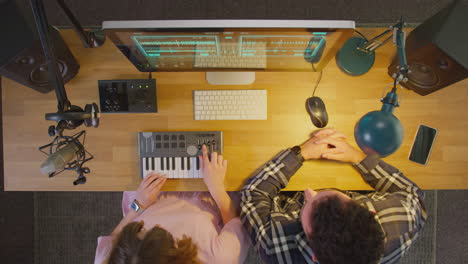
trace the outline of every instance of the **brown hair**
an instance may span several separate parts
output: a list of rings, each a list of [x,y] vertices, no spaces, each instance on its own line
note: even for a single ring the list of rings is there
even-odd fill
[[[374,217],[374,214],[354,201],[348,201],[344,202],[336,196],[333,196],[317,202],[311,213],[312,219],[311,227],[312,231],[308,242],[318,261],[322,264],[334,263],[361,264],[379,263],[384,251],[384,241],[385,235],[380,225]]]
[[[116,241],[109,257],[109,264],[153,264],[157,263],[166,264],[172,263],[177,264],[196,264],[200,263],[197,257],[197,246],[193,243],[191,238],[184,236],[179,240],[175,240],[171,233],[158,226],[154,227],[146,233],[143,239],[138,238],[138,234],[143,227],[143,222],[133,222],[128,224],[123,228]]]

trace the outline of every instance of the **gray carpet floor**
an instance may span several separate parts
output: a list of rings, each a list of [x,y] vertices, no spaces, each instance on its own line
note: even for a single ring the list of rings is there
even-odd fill
[[[138,0],[103,0],[99,1],[91,0],[74,1],[66,0],[67,4],[83,25],[92,26],[101,25],[104,20],[136,20],[177,19],[304,19],[346,19],[353,20],[359,23],[393,23],[402,16],[408,23],[420,23],[451,2],[451,0],[395,0],[391,1],[385,0],[330,0],[326,1],[322,0],[198,0],[194,1],[182,0],[156,0],[152,1]],[[59,8],[55,1],[44,1],[49,21],[52,25],[65,26],[71,25]],[[29,6],[29,0],[16,0],[23,6]]]
[[[121,219],[121,211],[120,207],[122,194],[117,192],[109,193],[84,192],[80,193],[52,192],[39,192],[34,194],[34,263],[38,264],[47,263],[51,264],[66,263],[72,264],[85,263],[92,263],[98,236],[109,234]],[[466,210],[468,194],[468,190],[456,191],[427,190],[425,201],[426,208],[429,216],[425,226],[418,238],[400,263],[407,264],[429,264],[433,263],[454,264],[462,264],[468,258],[466,241],[468,214]],[[245,263],[261,263],[252,249]]]

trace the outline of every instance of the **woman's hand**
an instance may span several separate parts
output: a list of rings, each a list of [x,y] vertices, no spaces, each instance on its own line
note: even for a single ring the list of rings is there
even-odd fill
[[[152,204],[156,202],[159,193],[166,180],[166,176],[160,173],[155,173],[153,172],[143,179],[138,188],[136,192],[136,199],[141,206],[145,209],[152,205]],[[131,222],[138,216],[141,211],[137,212],[130,210],[131,211],[127,214],[125,216],[113,231],[111,236],[116,237],[127,224]]]
[[[222,155],[220,155],[216,152],[211,152],[211,160],[209,160],[208,155],[207,147],[203,144],[202,151],[202,156],[199,156],[201,168],[201,173],[202,171],[204,181],[207,186],[210,193],[217,205],[221,215],[224,224],[226,224],[238,215],[234,204],[229,196],[225,190],[224,180],[226,175],[227,167],[227,160],[224,160]]]
[[[209,160],[207,148],[204,144],[202,147],[202,156],[199,156],[201,169],[203,176],[204,181],[212,195],[213,196],[221,191],[225,190],[224,182],[227,169],[227,160],[224,160],[222,155],[220,155],[216,152],[211,152],[211,161]]]
[[[149,207],[154,203],[155,203],[158,197],[160,191],[164,184],[166,180],[166,176],[160,173],[156,173],[152,172],[146,177],[142,181],[136,192],[136,199],[140,204],[145,209]]]

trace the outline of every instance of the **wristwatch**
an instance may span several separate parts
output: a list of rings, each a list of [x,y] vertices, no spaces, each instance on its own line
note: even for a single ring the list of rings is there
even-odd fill
[[[305,160],[301,153],[301,149],[299,145],[298,147],[297,145],[291,148],[291,152],[295,154],[298,159],[301,163],[305,161]]]
[[[130,207],[136,212],[139,212],[144,210],[144,208],[135,198]]]

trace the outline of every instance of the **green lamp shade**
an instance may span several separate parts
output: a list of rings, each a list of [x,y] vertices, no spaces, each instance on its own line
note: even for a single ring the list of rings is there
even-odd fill
[[[395,152],[400,146],[403,140],[403,129],[399,120],[389,111],[372,111],[363,116],[356,124],[354,133],[357,144],[363,151],[365,153],[369,155],[377,154],[381,157],[385,157]]]
[[[373,52],[368,53],[360,50],[357,48],[368,41],[363,38],[359,37],[353,37],[348,39],[338,52],[336,56],[336,62],[339,68],[345,73],[349,75],[358,76],[368,72],[373,65],[375,60],[375,53]]]

